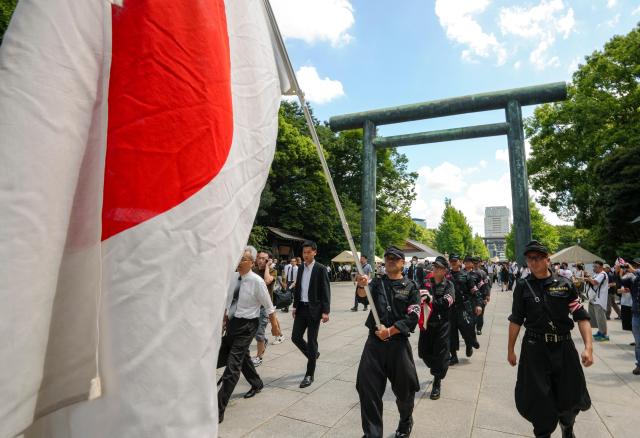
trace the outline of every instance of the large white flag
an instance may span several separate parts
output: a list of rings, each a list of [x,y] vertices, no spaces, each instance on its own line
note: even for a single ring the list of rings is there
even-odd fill
[[[262,0],[20,0],[0,51],[0,364],[0,436],[105,437],[215,437],[217,427],[215,372],[226,287],[252,225],[274,152],[282,80]]]

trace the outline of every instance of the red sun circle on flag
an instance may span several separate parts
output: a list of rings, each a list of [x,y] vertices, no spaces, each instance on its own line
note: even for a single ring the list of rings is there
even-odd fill
[[[187,9],[174,0],[140,0],[124,2],[124,7],[114,6],[112,12],[112,57],[109,86],[107,143],[102,218],[102,240],[152,218],[173,208],[200,190],[218,174],[227,159],[233,136],[233,116],[231,92],[229,45],[224,0],[214,0],[196,3]]]

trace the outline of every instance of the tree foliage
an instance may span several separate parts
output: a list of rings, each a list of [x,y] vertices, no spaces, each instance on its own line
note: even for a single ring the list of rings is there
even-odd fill
[[[2,44],[3,37],[8,27],[10,19],[17,4],[17,0],[0,0],[0,44]]]
[[[462,255],[473,253],[474,247],[474,240],[471,227],[468,223],[466,218],[461,211],[452,206],[450,199],[445,199],[445,208],[443,212],[441,222],[435,233],[435,242],[436,248],[439,252],[451,254],[455,253]]]
[[[557,228],[549,223],[544,217],[536,205],[534,201],[530,199],[529,203],[531,222],[532,239],[540,241],[552,254],[558,250],[560,241],[560,234]],[[512,226],[510,231],[505,238],[506,242],[506,257],[510,260],[514,260],[517,258],[515,252],[515,245],[514,230]]]
[[[424,228],[412,221],[409,231],[409,239],[415,240],[428,246],[434,248],[436,247],[435,240],[436,229]]]
[[[317,241],[320,250],[319,257],[324,259],[347,248],[347,243],[313,143],[309,138],[307,125],[300,107],[295,103],[283,101],[279,114],[279,127],[275,153],[268,180],[263,191],[255,226],[276,226]],[[379,255],[387,245],[401,245],[409,235],[412,223],[408,213],[415,196],[414,186],[417,175],[407,171],[407,157],[392,150],[378,150],[377,155],[377,234],[376,251]],[[335,134],[326,126],[314,119],[333,179],[356,243],[360,240],[360,229],[362,190],[362,174],[361,166],[363,130],[352,130]]]
[[[528,171],[533,188],[542,194],[538,200],[565,219],[575,219],[576,227],[592,229],[594,242],[600,254],[610,259],[617,255],[638,256],[640,232],[639,226],[631,226],[630,222],[640,214],[640,177],[640,63],[640,26],[636,26],[629,34],[612,38],[601,51],[594,51],[576,71],[568,90],[568,99],[563,102],[539,106],[526,124],[526,132],[532,147],[531,157],[528,162]]]

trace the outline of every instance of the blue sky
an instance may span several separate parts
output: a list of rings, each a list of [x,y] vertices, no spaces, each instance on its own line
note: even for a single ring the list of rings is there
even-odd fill
[[[318,118],[325,121],[334,115],[383,107],[558,81],[567,81],[586,55],[602,47],[613,35],[628,33],[640,19],[640,0],[394,0],[271,0],[292,61],[302,87]],[[400,148],[408,156],[410,169],[419,173],[416,189],[418,196],[412,207],[412,215],[427,219],[428,226],[436,227],[444,207],[444,197],[451,198],[454,206],[464,211],[475,232],[483,235],[484,206],[511,205],[506,136]],[[379,134],[390,135],[505,121],[502,110],[419,122],[380,126]],[[553,223],[564,223],[552,213],[543,209],[545,216]],[[531,116],[534,107],[524,107],[523,116]]]

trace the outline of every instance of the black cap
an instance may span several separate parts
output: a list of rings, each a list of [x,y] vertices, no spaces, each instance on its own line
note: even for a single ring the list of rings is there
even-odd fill
[[[473,262],[475,258],[470,255],[466,255],[464,258],[463,262]]]
[[[434,266],[440,266],[438,267],[448,268],[449,264],[447,260],[442,256],[437,256],[434,262],[433,263]]]
[[[404,260],[405,256],[404,252],[400,249],[395,246],[391,246],[386,249],[384,253],[384,258],[388,255],[393,255]]]
[[[449,255],[449,261],[455,260],[459,260],[460,258],[459,254],[453,253]]]
[[[546,255],[550,254],[549,253],[548,249],[538,241],[536,240],[532,240],[525,246],[524,253],[525,257],[528,252],[537,252],[542,253]]]
[[[474,256],[473,258],[473,262],[475,263],[479,263],[481,260],[479,256]]]

